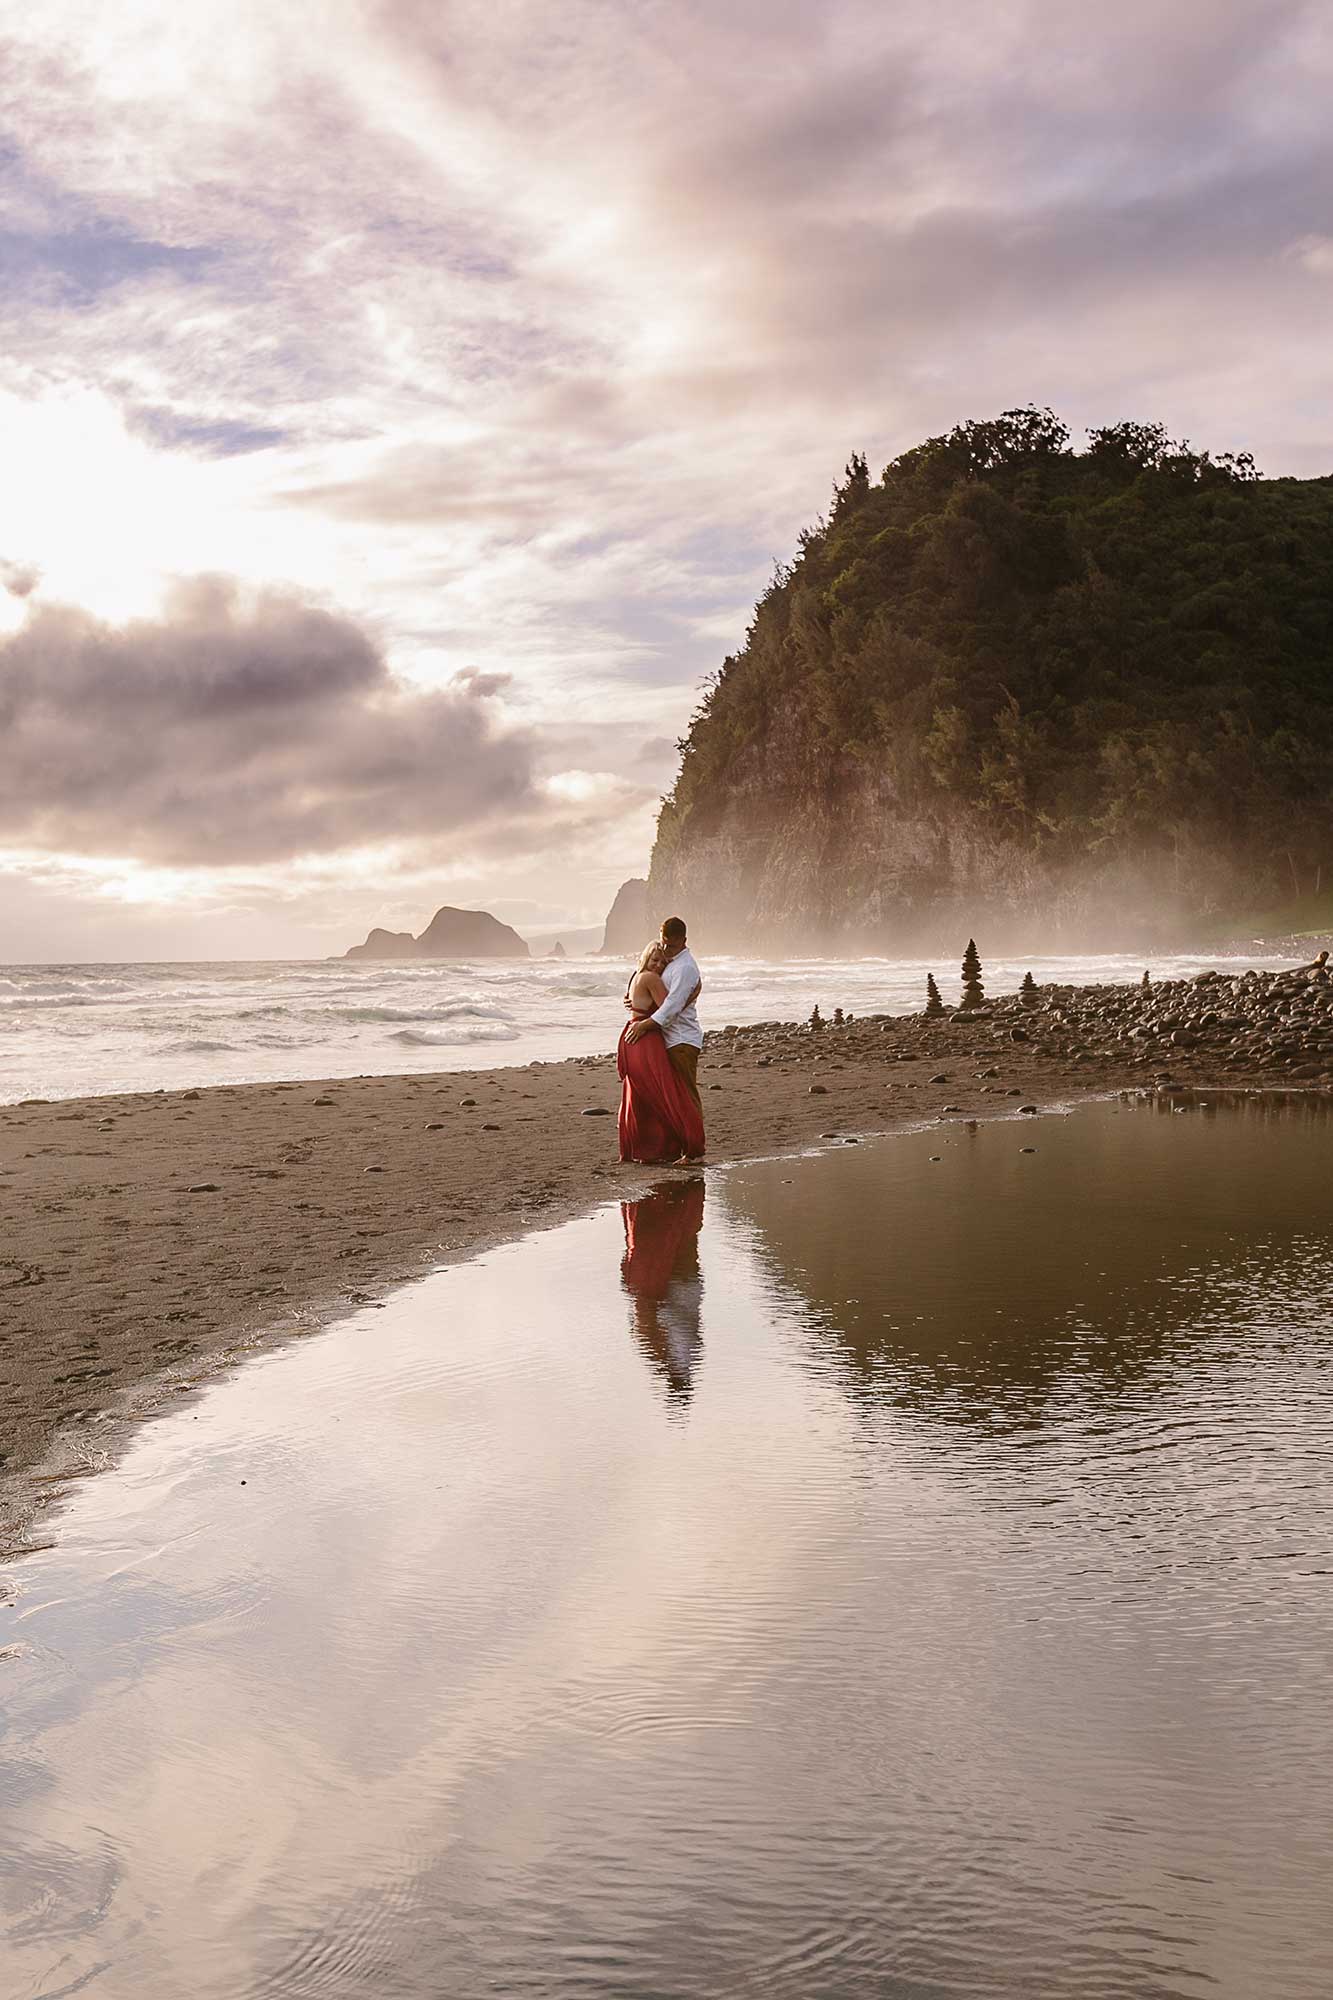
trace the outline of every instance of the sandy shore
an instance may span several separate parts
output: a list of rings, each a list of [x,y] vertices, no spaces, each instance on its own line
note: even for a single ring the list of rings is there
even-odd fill
[[[307,1333],[382,1291],[511,1236],[646,1188],[657,1175],[616,1161],[614,1059],[609,1056],[520,1069],[237,1087],[0,1107],[0,1548],[21,1543],[42,1500],[72,1472],[107,1462],[132,1421],[252,1347]],[[1047,993],[1036,1011],[1009,999],[971,1017],[870,1019],[818,1034],[776,1023],[711,1035],[701,1071],[712,1163],[891,1131],[919,1121],[1000,1115],[1124,1088],[1193,1086],[1333,1088],[1333,989],[1299,989],[1293,1030],[1290,981],[1237,987],[1238,1000],[1213,987]]]

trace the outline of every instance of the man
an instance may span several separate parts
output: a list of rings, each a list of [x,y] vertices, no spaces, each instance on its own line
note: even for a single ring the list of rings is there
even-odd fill
[[[703,1115],[697,1080],[698,1063],[704,1040],[695,1005],[702,983],[700,971],[687,943],[687,928],[683,919],[673,916],[664,921],[659,935],[668,960],[662,974],[667,996],[655,1013],[630,1025],[626,1032],[628,1041],[637,1041],[654,1022],[661,1029],[669,1059]]]

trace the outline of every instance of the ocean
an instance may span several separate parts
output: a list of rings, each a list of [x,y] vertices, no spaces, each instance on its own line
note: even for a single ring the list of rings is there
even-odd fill
[[[555,1061],[612,1049],[620,1031],[625,962],[590,957],[473,963],[328,961],[0,965],[0,1102],[255,1082],[449,1070]],[[922,1008],[926,973],[933,970],[946,1003],[958,999],[957,968],[917,959],[779,960],[707,958],[701,1011],[706,1027],[771,1019],[805,1020],[816,1003],[827,1017],[836,1006],[857,1015],[908,1013]],[[1122,982],[1142,976],[1144,958],[1122,955],[998,959],[985,964],[986,987],[995,997],[1014,990],[1028,969],[1040,984]],[[1174,955],[1147,961],[1154,979],[1187,976],[1208,966],[1269,965],[1290,960]]]

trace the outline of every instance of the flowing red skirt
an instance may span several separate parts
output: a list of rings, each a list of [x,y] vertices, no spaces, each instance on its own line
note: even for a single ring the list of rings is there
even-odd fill
[[[617,1068],[623,1084],[619,1120],[620,1159],[658,1165],[684,1156],[700,1157],[705,1149],[705,1134],[700,1110],[670,1061],[663,1035],[656,1025],[632,1044],[626,1042],[627,1023],[618,1047]]]

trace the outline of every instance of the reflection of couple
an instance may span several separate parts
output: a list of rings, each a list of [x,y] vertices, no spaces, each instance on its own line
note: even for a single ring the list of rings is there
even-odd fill
[[[646,947],[626,990],[625,1003],[631,1015],[619,1042],[617,1065],[622,1084],[619,1130],[621,1160],[670,1165],[683,1157],[695,1161],[703,1157],[706,1140],[696,1073],[703,1039],[695,1005],[702,983],[697,963],[688,948],[685,922],[672,916],[662,924],[660,939]]]
[[[621,1268],[622,1282],[633,1300],[633,1330],[644,1351],[667,1383],[671,1401],[682,1404],[691,1396],[694,1369],[702,1346],[701,1331],[702,1282],[697,1244],[704,1211],[704,1180],[698,1177],[661,1188],[639,1201],[621,1204],[626,1246]]]

